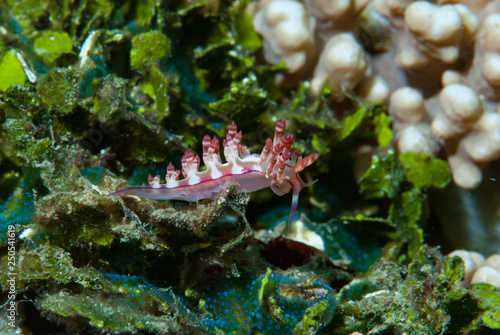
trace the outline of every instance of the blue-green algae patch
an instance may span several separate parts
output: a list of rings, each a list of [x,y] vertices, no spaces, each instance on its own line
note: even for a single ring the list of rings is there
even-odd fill
[[[234,278],[226,282],[221,289],[210,293],[204,296],[202,306],[209,316],[205,319],[204,324],[215,333],[216,330],[231,334],[238,333],[245,334],[263,333],[276,335],[281,334],[308,334],[316,332],[328,324],[333,317],[335,310],[335,301],[333,290],[328,286],[320,282],[312,283],[276,274],[270,270],[258,277],[244,272],[240,278]]]

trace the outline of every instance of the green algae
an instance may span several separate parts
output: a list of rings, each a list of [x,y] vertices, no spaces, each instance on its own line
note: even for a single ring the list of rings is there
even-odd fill
[[[161,120],[169,115],[169,96],[167,93],[168,81],[163,74],[158,68],[154,67],[150,67],[148,71],[148,75],[144,79],[140,81],[139,85],[143,92],[149,96],[154,102],[154,107]]]
[[[232,81],[242,79],[251,70],[254,65],[254,60],[246,54],[244,50],[240,52],[235,52],[234,47],[234,39],[225,38],[204,48],[199,48],[195,49],[196,71],[197,78],[200,80],[201,88],[206,90],[218,92],[222,88],[226,88]]]
[[[44,309],[65,317],[73,317],[86,318],[90,320],[90,325],[99,328],[107,329],[111,331],[130,332],[140,331],[142,329],[147,329],[150,331],[157,331],[166,332],[175,330],[181,326],[175,327],[172,319],[168,317],[155,316],[149,315],[145,310],[137,309],[137,305],[130,302],[128,298],[112,299],[97,293],[89,296],[80,294],[72,295],[62,292],[61,293],[48,296],[41,301],[40,306]],[[132,307],[136,311],[132,316],[129,312]]]
[[[49,110],[52,110],[63,115],[68,114],[75,108],[79,94],[79,77],[77,71],[74,70],[54,69],[42,78],[37,84],[37,94],[40,101],[46,105]]]
[[[446,162],[439,159],[434,159],[426,155],[412,152],[407,152],[399,155],[399,160],[402,164],[402,168],[407,180],[413,184],[417,188],[422,189],[427,187],[431,187],[443,188],[450,182],[451,176]]]
[[[331,317],[333,316],[329,308],[327,301],[323,300],[322,302],[310,307],[306,310],[303,318],[295,328],[294,331],[295,334],[313,334],[317,332],[317,330],[322,328],[329,323]]]
[[[251,49],[252,51],[256,51],[260,49],[262,45],[262,41],[255,30],[253,28],[253,21],[251,17],[244,11],[245,5],[245,1],[243,1],[239,8],[235,10],[234,16],[232,16],[234,24],[234,29],[236,32],[236,42],[242,46]]]
[[[18,24],[24,29],[29,31],[34,28],[30,25],[34,22],[38,21],[45,13],[45,4],[42,2],[34,0],[30,0],[16,1],[10,0],[5,3],[11,8],[11,12],[13,16],[17,19]]]
[[[367,113],[367,108],[363,106],[363,107],[358,108],[358,110],[354,113],[346,118],[342,125],[341,135],[341,139],[345,139],[347,137],[360,125],[364,118]]]
[[[397,158],[393,151],[389,151],[386,157],[381,158],[374,156],[372,160],[372,165],[359,182],[360,186],[360,191],[370,197],[378,198],[385,197],[393,198],[398,193],[400,184],[404,179],[410,182],[418,189],[424,189],[429,187],[444,188],[450,181],[450,173],[447,164],[442,160],[438,159],[434,159],[426,155],[412,152],[403,153]]]
[[[93,289],[80,294],[73,294],[66,292],[62,292],[46,295],[40,302],[40,307],[48,312],[67,317],[88,319],[91,326],[115,331],[128,332],[141,330],[158,331],[164,333],[171,331],[179,332],[186,331],[195,325],[196,316],[191,314],[176,298],[172,290],[157,290],[143,278],[132,276],[122,276],[110,274],[89,273],[84,269],[75,269],[75,275],[80,283],[84,283]],[[155,311],[154,315],[150,314],[153,309]]]
[[[226,93],[223,98],[215,102],[209,103],[209,112],[215,115],[224,115],[237,122],[245,119],[258,117],[260,115],[272,109],[275,105],[268,97],[267,92],[255,84],[256,76],[251,76],[254,78],[246,78],[240,82],[232,84],[229,93]]]
[[[3,124],[3,128],[9,141],[14,144],[18,146],[25,146],[29,142],[31,138],[29,130],[34,126],[30,121],[19,119],[9,119]]]
[[[26,158],[31,161],[33,161],[45,154],[49,151],[49,147],[52,145],[52,141],[49,139],[45,138],[45,139],[36,140],[34,141],[30,141],[26,146]]]
[[[11,143],[16,146],[16,158],[30,162],[39,162],[41,157],[49,152],[52,142],[49,138],[36,139],[33,135],[35,127],[30,121],[19,119],[9,119],[4,123],[2,127]]]
[[[326,154],[330,152],[330,147],[327,142],[324,138],[314,134],[311,140],[311,144],[316,151],[321,154]]]
[[[367,126],[366,125],[367,121],[373,121],[373,132],[376,137],[378,142],[381,147],[385,147],[392,141],[392,130],[389,128],[392,122],[392,118],[387,115],[385,107],[380,102],[372,105],[368,104],[361,104],[355,112],[347,117],[344,120],[340,134],[340,140],[344,139],[351,135],[354,131]]]
[[[500,289],[489,284],[483,283],[474,283],[469,289],[472,297],[479,301],[478,307],[480,310],[478,317],[473,321],[473,325],[469,327],[470,330],[477,329],[487,330],[486,329],[500,330]]]
[[[148,0],[144,1],[141,1],[137,3],[135,11],[136,20],[139,25],[143,27],[145,27],[150,23],[156,12],[156,8],[160,6],[161,2],[153,0]]]
[[[397,229],[387,234],[392,240],[397,242],[401,248],[405,250],[401,256],[400,261],[414,258],[424,241],[422,227],[428,217],[428,199],[426,194],[421,190],[429,187],[444,188],[450,180],[450,176],[447,164],[439,159],[433,159],[425,155],[411,152],[402,154],[398,158],[391,149],[386,156],[382,158],[374,156],[370,167],[363,177],[359,180],[360,192],[370,198],[388,198],[392,200],[388,211],[387,224]],[[406,181],[412,183],[414,188],[406,190],[402,187]]]
[[[393,151],[389,151],[388,156],[381,158],[377,156],[373,156],[371,166],[359,182],[360,186],[360,192],[370,198],[380,198],[384,197],[393,198],[398,194],[400,184],[403,180],[404,176],[401,171],[397,158]]]
[[[397,255],[396,249],[387,249],[385,254],[368,272],[364,278],[354,281],[343,288],[339,294],[339,305],[341,317],[337,320],[343,323],[332,324],[333,334],[348,334],[355,330],[365,333],[404,332],[419,334],[457,334],[457,324],[467,325],[480,310],[474,307],[474,302],[466,289],[461,288],[460,283],[463,273],[463,265],[461,260],[455,259],[443,258],[437,250],[423,245],[419,250],[414,260],[406,268],[398,264],[393,257]],[[464,313],[467,317],[463,319],[456,309],[458,303],[463,303],[463,308],[473,308]]]
[[[170,41],[165,34],[159,31],[153,31],[155,30],[149,32],[140,34],[136,36],[132,39],[132,48],[130,52],[130,60],[132,68],[140,70],[143,70],[158,63],[162,59],[168,56],[170,52]]]
[[[262,277],[261,285],[258,291],[258,302],[260,306],[262,306],[264,302],[264,294],[266,287],[269,283],[270,278],[272,273],[272,270],[271,269],[267,269],[267,270],[263,278]]]
[[[65,32],[44,31],[34,42],[34,49],[37,54],[43,59],[45,63],[49,64],[53,62],[63,54],[67,54],[72,52],[73,42],[70,36]]]
[[[334,129],[336,134],[340,130],[342,126],[339,120],[332,118],[327,104],[328,104],[326,94],[316,96],[311,93],[309,89],[310,85],[306,82],[301,84],[291,98],[287,101],[285,101],[281,108],[277,112],[280,116],[288,118],[293,118],[302,123],[308,125],[312,125],[320,129]],[[323,138],[329,138],[326,136],[320,136]]]
[[[4,91],[12,85],[16,84],[20,85],[24,85],[27,80],[27,77],[25,73],[22,65],[16,56],[16,51],[12,50],[2,55],[0,53],[0,91]]]
[[[112,145],[113,149],[121,160],[126,161],[133,161],[137,162],[142,166],[149,163],[165,162],[168,149],[165,133],[161,129],[158,124],[150,123],[142,116],[134,113],[129,112],[118,120],[111,135],[113,141]]]
[[[404,192],[397,196],[392,203],[389,212],[388,221],[390,225],[396,228],[395,232],[391,234],[391,239],[403,245],[407,246],[407,250],[404,254],[410,259],[414,258],[423,242],[423,231],[420,225],[427,218],[427,198],[417,189]]]
[[[95,80],[94,85],[94,103],[92,112],[100,122],[104,122],[111,120],[116,120],[127,112],[129,107],[126,96],[127,96],[126,91],[127,89],[126,84],[126,80],[113,75],[109,75],[101,80]]]
[[[392,123],[392,118],[384,112],[376,113],[373,119],[374,127],[374,131],[376,135],[377,141],[381,147],[385,147],[390,144],[393,136],[390,126]]]

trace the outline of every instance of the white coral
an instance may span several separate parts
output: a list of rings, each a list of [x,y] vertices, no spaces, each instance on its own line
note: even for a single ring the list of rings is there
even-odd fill
[[[481,24],[476,40],[474,62],[471,74],[474,80],[474,83],[481,93],[492,99],[496,100],[500,99],[500,14],[493,14],[486,17]]]
[[[474,91],[470,87],[460,84],[452,84],[445,87],[440,94],[441,111],[437,114],[432,123],[432,133],[441,140],[448,155],[448,161],[455,183],[462,188],[469,189],[477,187],[482,179],[481,171],[485,163],[500,158],[500,115],[490,111],[485,112],[482,102]]]
[[[445,4],[461,4],[465,6],[475,13],[476,15],[493,10],[495,10],[496,5],[495,7],[494,1],[490,0],[439,0],[436,2],[440,5]]]
[[[332,90],[336,91],[343,90],[352,90],[362,79],[368,67],[368,60],[367,55],[351,33],[341,33],[329,39],[320,57],[318,64],[315,69],[313,78],[311,82],[311,89],[314,94],[319,94],[324,83],[327,82]]]
[[[385,102],[389,96],[390,92],[390,88],[388,84],[381,76],[377,75],[372,75],[366,77],[361,81],[356,89],[356,93],[361,96],[365,99],[370,102]]]
[[[430,62],[436,62],[444,64],[452,64],[456,62],[460,55],[461,48],[468,42],[470,37],[477,29],[478,23],[473,13],[469,11],[467,7],[463,5],[448,5],[438,6],[426,1],[417,1],[409,5],[405,10],[404,17],[406,28],[404,37],[398,47],[397,61],[402,68],[415,68],[428,66]]]
[[[309,14],[302,3],[294,0],[273,0],[262,4],[263,8],[256,12],[253,21],[255,29],[263,38],[263,45],[264,57],[266,61],[272,64],[277,64],[282,61],[286,62],[288,73],[295,73],[302,69],[310,58],[314,57],[316,44],[314,37],[315,33],[316,19]]]
[[[389,105],[389,110],[394,119],[394,124],[396,147],[400,153],[411,151],[433,156],[437,154],[438,146],[436,141],[432,136],[429,121],[429,117],[427,113],[424,99],[421,93],[414,89],[409,87],[402,87],[391,94]]]
[[[399,28],[403,27],[404,23],[403,19],[405,10],[414,0],[373,0],[374,9],[378,12],[385,17],[390,20],[392,24]]]
[[[263,55],[268,62],[274,64],[284,60],[287,64],[287,74],[281,77],[284,85],[291,86],[299,79],[310,78],[310,88],[313,94],[321,94],[323,85],[327,83],[334,93],[345,91],[362,97],[369,101],[387,101],[391,91],[389,110],[394,119],[395,145],[399,152],[413,151],[436,156],[441,145],[448,157],[454,180],[458,186],[468,189],[478,186],[482,178],[482,169],[487,163],[500,157],[500,115],[494,111],[494,102],[500,100],[500,0],[447,0],[425,1],[403,0],[260,0],[247,11],[254,17],[254,25],[264,40]],[[368,16],[379,29],[370,35],[364,25]],[[388,48],[389,30],[391,34],[392,46],[390,52],[378,53]],[[353,31],[357,28],[362,33],[354,37]],[[331,102],[340,96],[333,94]]]
[[[323,31],[332,29],[349,30],[355,28],[356,20],[361,11],[366,7],[370,0],[304,0],[309,11],[318,21],[319,26]]]

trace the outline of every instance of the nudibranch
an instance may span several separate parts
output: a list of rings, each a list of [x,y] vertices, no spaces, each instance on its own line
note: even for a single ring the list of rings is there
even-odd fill
[[[215,137],[205,136],[202,143],[203,151],[202,159],[207,169],[203,171],[198,171],[201,159],[190,150],[186,151],[181,160],[183,179],[179,180],[181,171],[175,169],[172,163],[168,164],[165,184],[160,183],[161,176],[148,177],[149,186],[134,186],[121,189],[109,195],[133,195],[146,198],[165,200],[183,200],[192,202],[204,199],[212,198],[218,193],[232,184],[239,184],[247,193],[269,187],[279,196],[293,191],[292,204],[288,224],[291,225],[297,206],[300,191],[305,187],[311,185],[304,183],[298,173],[316,161],[319,155],[315,153],[303,158],[300,150],[293,147],[294,139],[293,135],[283,135],[286,124],[285,120],[281,119],[276,124],[273,140],[267,139],[261,154],[251,154],[248,148],[241,143],[242,133],[238,132],[236,124],[232,122],[228,127],[228,131],[223,142],[223,146],[226,163],[222,163],[219,148],[219,140]]]

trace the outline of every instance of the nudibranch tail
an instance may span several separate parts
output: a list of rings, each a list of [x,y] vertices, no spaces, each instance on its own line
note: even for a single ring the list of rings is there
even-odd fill
[[[201,159],[190,150],[186,151],[181,160],[182,169],[177,171],[171,162],[168,166],[165,178],[166,184],[161,184],[161,176],[149,176],[148,181],[151,186],[129,187],[114,192],[109,195],[134,195],[154,199],[195,201],[212,197],[229,185],[238,184],[249,193],[269,186],[278,195],[289,193],[292,189],[292,204],[288,224],[291,225],[298,205],[299,193],[305,187],[310,185],[303,182],[298,173],[315,162],[320,155],[316,153],[303,158],[300,150],[293,147],[294,139],[292,135],[283,134],[286,126],[285,120],[279,120],[276,124],[273,140],[268,138],[260,154],[251,154],[247,147],[241,143],[242,135],[234,122],[230,124],[225,138],[222,142],[224,155],[226,162],[222,163],[219,147],[220,141],[215,137],[211,138],[208,134],[203,138],[202,145],[203,154]],[[199,168],[202,159],[207,169],[200,172]],[[179,180],[181,172],[184,178]]]

